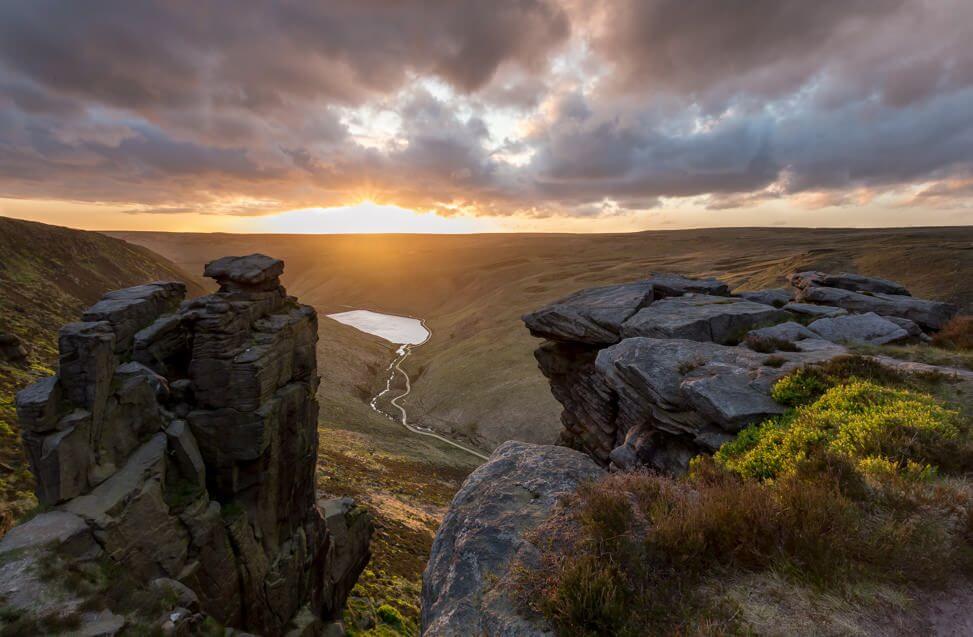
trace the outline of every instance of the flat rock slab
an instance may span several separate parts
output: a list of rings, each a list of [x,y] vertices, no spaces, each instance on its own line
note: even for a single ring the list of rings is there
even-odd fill
[[[747,335],[745,340],[752,349],[761,344],[773,344],[774,341],[783,341],[795,344],[802,340],[818,338],[818,335],[799,323],[790,321],[780,324],[751,331]]]
[[[467,637],[472,635],[515,636],[531,637],[554,634],[541,621],[524,618],[518,613],[516,601],[508,595],[513,591],[509,578],[511,564],[521,560],[530,564],[539,557],[539,552],[524,536],[548,517],[559,498],[573,492],[582,482],[599,477],[603,472],[588,455],[564,447],[538,445],[509,441],[497,448],[486,463],[471,474],[453,500],[433,543],[430,558],[423,576],[422,605],[422,634],[426,637]]]
[[[0,540],[0,555],[14,551],[38,548],[53,544],[58,546],[71,544],[84,545],[89,548],[94,546],[94,539],[87,524],[81,517],[65,511],[50,511],[38,515],[26,522],[12,528]]]
[[[696,279],[675,274],[659,273],[652,273],[647,282],[652,284],[656,291],[656,297],[678,296],[690,293],[695,293],[719,296],[729,296],[730,292],[727,284],[714,278]]]
[[[685,339],[723,343],[739,342],[751,329],[784,321],[789,317],[787,313],[767,305],[742,299],[699,294],[688,294],[683,296],[662,299],[641,310],[623,324],[621,333],[624,338],[639,337]]]
[[[816,271],[806,271],[792,274],[789,278],[790,283],[796,288],[803,290],[814,286],[831,287],[860,292],[883,293],[906,296],[910,296],[910,292],[903,286],[895,282],[885,279],[849,273],[830,274]]]
[[[782,307],[793,300],[794,296],[793,290],[788,288],[773,288],[755,291],[743,291],[735,293],[735,296],[751,301],[777,307]]]
[[[586,289],[566,297],[522,318],[532,335],[553,340],[578,342],[594,344],[610,344],[619,341],[622,323],[638,311],[652,302],[654,297],[654,285],[645,281]]]
[[[842,308],[822,305],[816,305],[808,303],[791,302],[784,305],[781,309],[790,313],[800,318],[814,318],[831,317],[847,315],[848,311]]]
[[[823,338],[836,343],[881,345],[903,341],[911,337],[909,332],[893,322],[873,313],[866,313],[830,318],[824,318],[816,320],[809,325],[808,329]]]
[[[783,406],[777,403],[766,393],[754,386],[752,371],[740,368],[717,371],[711,375],[688,379],[682,383],[681,388],[689,403],[702,414],[718,424],[724,431],[735,432],[750,424],[761,421],[772,415],[783,414],[786,410]]]
[[[940,330],[958,311],[957,307],[949,303],[920,299],[909,296],[880,293],[862,293],[836,288],[814,286],[801,291],[800,300],[844,308],[850,312],[863,313],[873,312],[880,315],[894,316],[908,319],[929,330]]]

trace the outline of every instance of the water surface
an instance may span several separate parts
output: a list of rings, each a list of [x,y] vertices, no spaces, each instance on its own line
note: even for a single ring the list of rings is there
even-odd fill
[[[352,326],[361,331],[378,336],[393,343],[403,345],[408,344],[417,345],[423,343],[428,338],[429,333],[420,320],[412,318],[375,312],[366,310],[355,310],[327,315],[327,316],[341,323]]]

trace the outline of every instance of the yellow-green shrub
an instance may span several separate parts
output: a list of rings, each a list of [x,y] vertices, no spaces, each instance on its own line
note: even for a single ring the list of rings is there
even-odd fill
[[[857,379],[827,389],[816,401],[799,406],[786,415],[747,428],[734,440],[724,445],[716,454],[717,462],[744,477],[770,479],[793,472],[813,455],[822,453],[841,455],[855,462],[877,457],[919,476],[913,466],[952,469],[958,462],[960,433],[957,412],[948,409],[931,396],[903,388],[888,387]],[[782,380],[786,392],[796,394],[794,387],[806,387],[801,376],[796,375]]]

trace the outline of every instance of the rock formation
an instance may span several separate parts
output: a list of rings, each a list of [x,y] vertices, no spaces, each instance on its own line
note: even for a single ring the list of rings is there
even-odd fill
[[[496,449],[487,462],[471,474],[455,497],[437,533],[423,578],[422,603],[423,634],[427,637],[466,637],[472,635],[521,637],[552,635],[542,622],[533,622],[520,615],[516,599],[511,599],[511,564],[531,564],[537,561],[540,551],[524,535],[547,518],[559,498],[574,491],[581,482],[598,477],[603,471],[586,455],[563,447],[507,442]]]
[[[858,275],[803,272],[790,276],[792,288],[730,294],[727,285],[713,279],[695,280],[673,275],[654,275],[642,281],[581,291],[523,317],[531,333],[547,341],[534,353],[555,397],[562,403],[563,442],[586,452],[604,466],[626,467],[645,466],[669,472],[682,472],[695,454],[713,451],[747,425],[784,411],[769,396],[774,381],[798,367],[846,354],[846,345],[898,343],[928,338],[926,332],[941,328],[958,310],[949,304],[915,298],[898,283]]]
[[[111,292],[84,313],[82,322],[67,324],[59,333],[59,375],[41,380],[17,394],[17,408],[25,447],[37,482],[37,498],[48,510],[9,532],[0,542],[0,594],[5,605],[51,627],[67,615],[82,634],[113,634],[128,625],[189,635],[203,620],[265,635],[279,635],[293,629],[310,636],[338,618],[346,597],[368,558],[369,520],[349,499],[316,503],[317,417],[316,312],[287,295],[279,280],[284,262],[261,255],[223,258],[207,265],[205,274],[219,281],[219,292],[184,302],[185,288],[181,283],[154,283]],[[155,605],[136,602],[135,590],[157,590]],[[80,573],[79,582],[66,587],[64,573]]]

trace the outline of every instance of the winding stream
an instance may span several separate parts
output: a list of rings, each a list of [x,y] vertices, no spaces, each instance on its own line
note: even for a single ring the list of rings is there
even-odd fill
[[[488,460],[487,456],[471,448],[449,439],[435,432],[431,428],[409,423],[406,409],[398,402],[411,393],[411,378],[400,365],[409,356],[413,347],[421,346],[431,338],[431,331],[422,319],[383,314],[366,310],[351,311],[327,315],[331,318],[367,333],[373,334],[400,346],[396,352],[397,356],[387,368],[388,374],[385,389],[370,400],[370,407],[378,413],[401,424],[411,433],[434,438],[483,460]],[[389,403],[400,412],[399,419],[377,406],[381,398],[392,390],[392,384],[397,373],[401,373],[405,380],[406,386],[404,392],[390,399]]]

